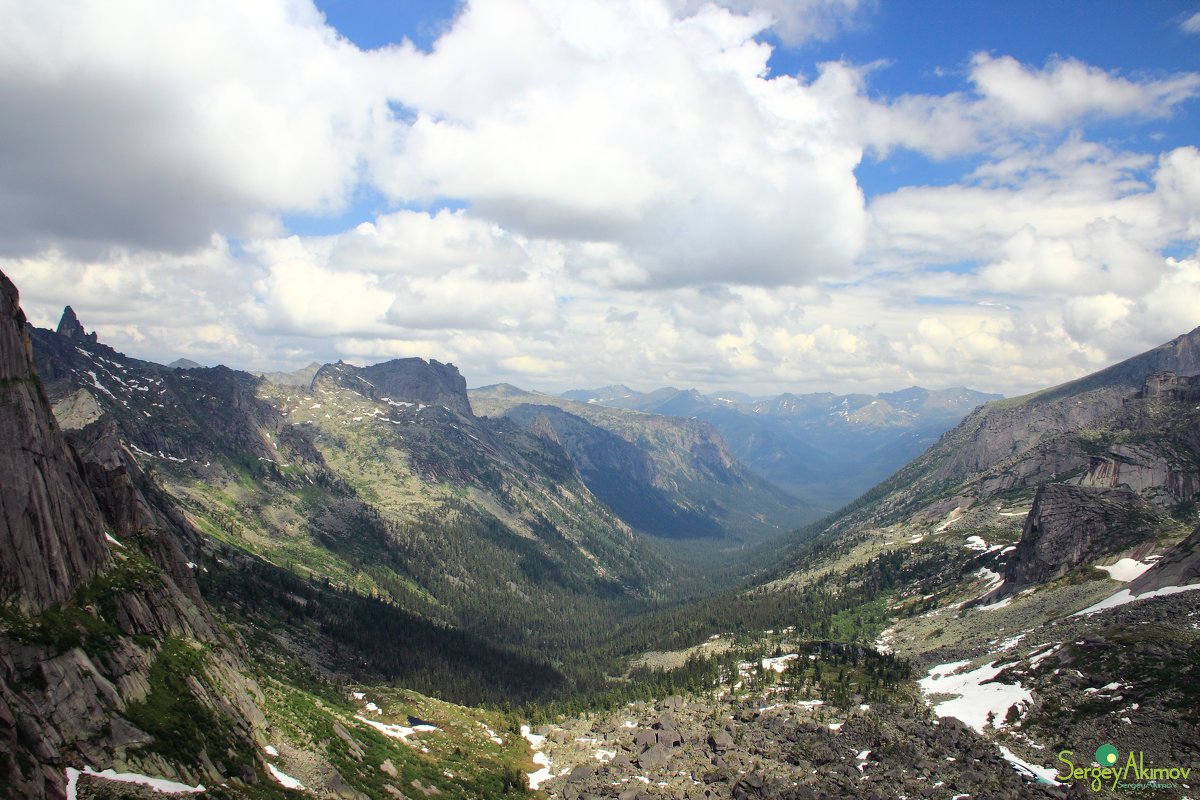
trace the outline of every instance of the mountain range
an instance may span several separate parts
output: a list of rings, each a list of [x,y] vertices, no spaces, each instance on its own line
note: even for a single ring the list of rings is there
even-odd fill
[[[817,393],[754,397],[738,392],[701,393],[693,389],[663,388],[643,394],[620,384],[591,390],[572,390],[562,396],[584,403],[702,420],[711,424],[728,444],[731,454],[759,475],[809,503],[829,511],[841,507],[926,450],[938,437],[978,406],[1002,397],[963,388],[932,390],[916,387],[876,395]]]
[[[160,790],[216,797],[684,797],[1086,797],[1088,778],[1063,767],[1116,751],[1165,783],[1138,796],[1178,797],[1199,753],[1200,577],[1200,329],[1088,377],[1023,397],[989,400],[964,390],[839,397],[627,392],[622,386],[563,398],[502,385],[470,390],[455,366],[412,357],[364,367],[338,362],[282,375],[137,361],[106,346],[67,308],[55,332],[27,325],[14,286],[0,274],[0,795],[11,797],[147,797]],[[765,441],[804,465],[834,455],[833,431],[870,430],[845,446],[897,454],[904,436],[924,437],[966,415],[885,480],[829,515],[767,480]],[[851,491],[836,475],[811,495]]]

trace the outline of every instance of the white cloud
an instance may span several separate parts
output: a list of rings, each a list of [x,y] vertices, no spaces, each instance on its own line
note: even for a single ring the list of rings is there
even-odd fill
[[[764,79],[769,49],[753,39],[765,23],[708,6],[681,20],[653,2],[548,4],[493,0],[470,5],[431,54],[405,49],[394,91],[418,115],[390,158],[377,161],[375,177],[390,195],[419,202],[448,196],[468,201],[473,211],[523,235],[615,244],[635,281],[667,286],[735,279],[769,285],[803,282],[844,269],[859,252],[864,224],[863,199],[853,174],[861,148],[831,135],[831,117],[807,87],[792,78]]]
[[[1182,21],[1180,25],[1181,30],[1190,34],[1196,34],[1200,33],[1200,12],[1196,12]]]
[[[1159,80],[1132,81],[1073,59],[1052,59],[1043,70],[1033,70],[1010,56],[995,57],[980,53],[972,59],[971,79],[984,101],[999,110],[998,116],[1016,124],[1061,127],[1088,115],[1115,117],[1132,115],[1154,117],[1169,115],[1178,104],[1195,96],[1200,89],[1200,74],[1182,74]]]
[[[765,19],[781,40],[790,44],[798,44],[814,39],[829,39],[842,28],[853,26],[856,16],[864,6],[872,6],[872,2],[861,2],[857,0],[717,0],[713,4],[743,14],[753,15]],[[713,0],[683,0],[674,4],[685,13],[693,13]]]
[[[844,132],[885,157],[894,147],[908,148],[939,159],[988,151],[1050,131],[1062,131],[1093,120],[1130,117],[1152,119],[1170,117],[1181,104],[1200,95],[1200,73],[1179,73],[1162,78],[1133,80],[1072,59],[1052,59],[1040,70],[1009,57],[977,53],[970,60],[969,75],[972,91],[956,91],[941,95],[904,94],[894,98],[872,99],[866,90],[872,71],[887,69],[886,63],[857,66],[842,62],[823,63],[812,89],[835,114]]]
[[[376,77],[383,55],[362,53],[333,33],[309,3],[288,1],[187,3],[147,0],[116,3],[88,0],[34,4],[5,0],[0,5],[0,105],[0,151],[22,155],[0,161],[0,240],[8,253],[33,252],[51,243],[95,253],[112,244],[180,251],[202,246],[214,231],[244,235],[263,231],[264,220],[279,212],[337,209],[358,178],[359,162],[372,142],[386,137],[390,123]]]
[[[191,5],[169,2],[23,4],[0,0],[0,139],[0,195],[0,267],[15,279],[35,323],[52,326],[66,301],[107,341],[138,356],[270,369],[345,358],[362,363],[411,355],[455,362],[473,385],[507,379],[546,389],[617,382],[752,390],[884,390],[917,383],[1015,391],[1061,382],[1200,325],[1200,151],[1134,152],[1088,139],[1091,123],[1111,119],[1162,121],[1200,91],[1196,74],[1134,77],[1064,58],[1035,67],[1002,55],[976,55],[956,92],[879,97],[871,82],[887,65],[823,64],[814,80],[768,74],[768,32],[796,43],[826,37],[855,22],[864,8],[853,0],[618,1],[474,0],[427,53],[404,45],[365,53],[335,35],[306,0]],[[937,158],[967,155],[971,171],[940,186],[909,186],[866,203],[854,176],[864,151],[881,160],[899,147]],[[362,189],[379,190],[394,208],[330,236],[290,236],[280,219],[289,212],[328,213]],[[464,210],[418,211],[449,198]]]

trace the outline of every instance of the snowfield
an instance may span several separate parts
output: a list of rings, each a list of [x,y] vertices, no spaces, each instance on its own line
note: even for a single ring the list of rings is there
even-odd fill
[[[1169,586],[1154,590],[1135,596],[1126,588],[1094,605],[1076,612],[1072,616],[1090,615],[1106,609],[1117,607],[1131,602],[1195,590],[1200,590],[1200,583],[1183,586]]]
[[[998,730],[1006,725],[1005,718],[1012,706],[1029,704],[1032,699],[1031,693],[1019,683],[1011,684],[991,682],[1008,664],[997,665],[994,661],[969,672],[960,672],[971,662],[962,661],[935,666],[919,684],[926,696],[951,695],[952,699],[937,703],[934,707],[936,715],[955,717],[980,734],[989,725]]]

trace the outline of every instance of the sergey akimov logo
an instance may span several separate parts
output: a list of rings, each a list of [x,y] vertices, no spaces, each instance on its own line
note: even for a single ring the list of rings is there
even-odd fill
[[[1106,784],[1111,790],[1122,789],[1164,789],[1175,788],[1177,781],[1187,779],[1191,771],[1190,767],[1146,765],[1145,755],[1142,751],[1129,753],[1122,766],[1118,766],[1122,760],[1118,749],[1109,742],[1100,746],[1095,752],[1095,766],[1077,767],[1072,760],[1075,751],[1065,750],[1058,753],[1058,760],[1066,766],[1056,778],[1062,782],[1085,782],[1092,791],[1098,791]]]

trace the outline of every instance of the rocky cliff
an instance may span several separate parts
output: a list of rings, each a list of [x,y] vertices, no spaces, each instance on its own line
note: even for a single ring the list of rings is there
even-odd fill
[[[322,379],[332,380],[339,385],[357,392],[370,399],[412,402],[444,406],[451,410],[468,416],[472,414],[465,380],[453,364],[444,364],[433,359],[404,358],[360,368],[343,362],[322,366],[314,376],[310,386],[315,388]]]
[[[113,418],[103,415],[72,434],[77,451],[59,429],[33,365],[31,345],[14,286],[0,273],[0,468],[2,604],[0,608],[0,796],[26,798],[61,797],[67,793],[68,768],[113,767],[193,783],[255,778],[254,729],[262,719],[254,700],[258,689],[243,676],[235,644],[225,638],[204,605],[179,540],[191,535],[183,518],[166,504],[117,438]],[[71,313],[62,338],[94,345]],[[185,716],[195,735],[178,730]]]
[[[1143,501],[1133,492],[1126,490],[1088,488],[1061,484],[1045,484],[1038,489],[1015,551],[1002,572],[1005,582],[988,599],[1014,594],[1026,588],[1046,583],[1067,573],[1072,569],[1108,554],[1121,552],[1153,535],[1154,521]]]
[[[85,484],[80,463],[64,442],[51,413],[49,402],[33,367],[32,350],[16,287],[0,272],[0,476],[0,554],[0,601],[27,611],[39,610],[71,598],[78,584],[89,579],[103,566],[107,555],[102,516]]]
[[[1200,582],[1200,525],[1187,538],[1170,549],[1147,571],[1130,583],[1128,587],[1131,594],[1138,595],[1171,586],[1184,586]]]

